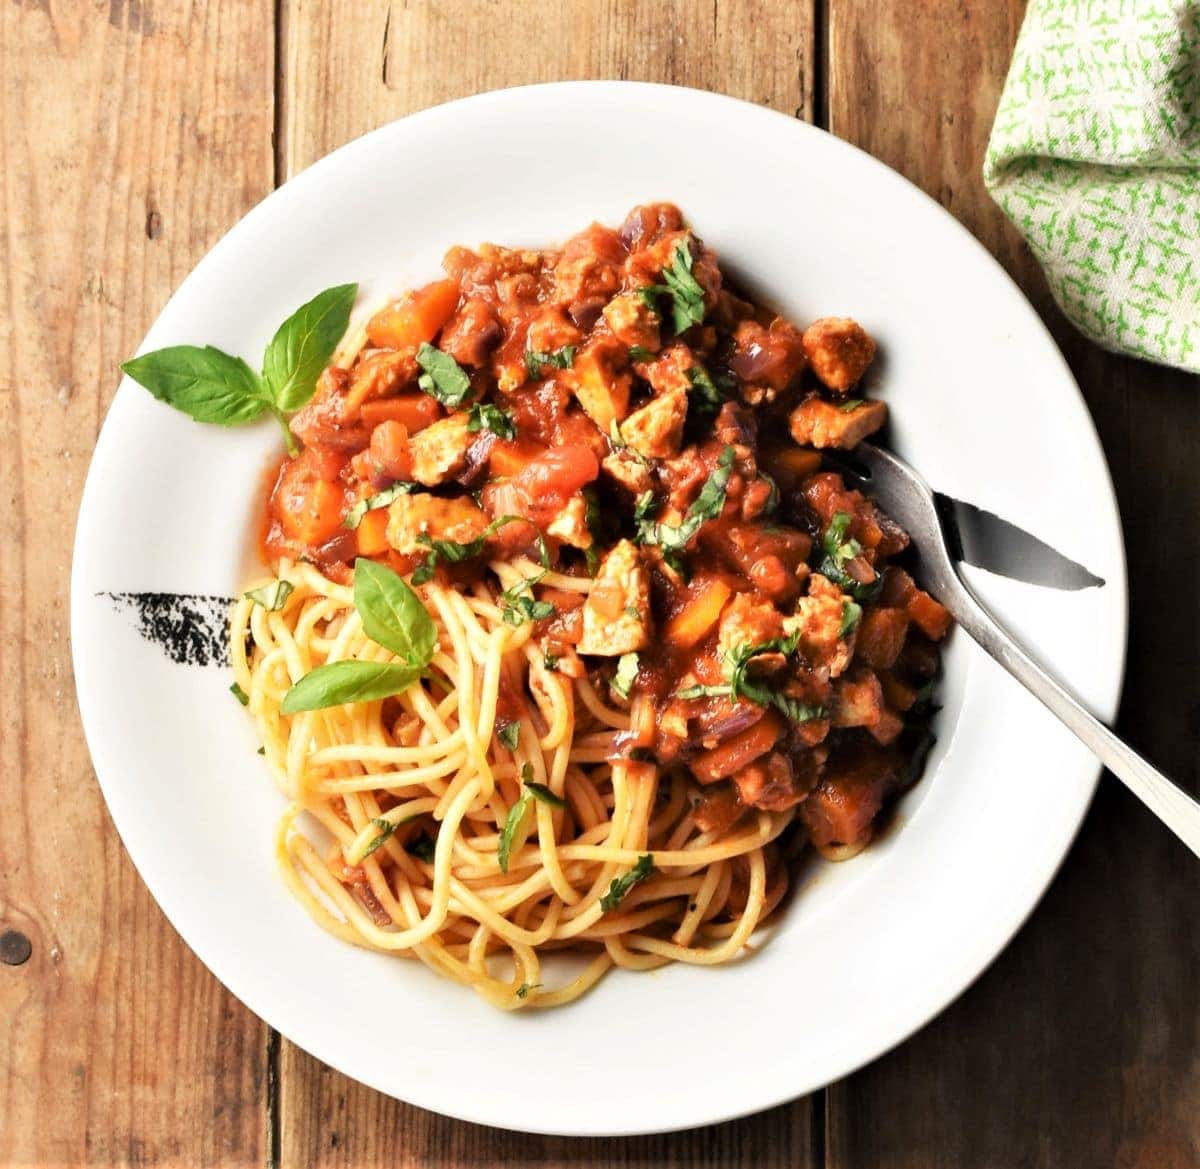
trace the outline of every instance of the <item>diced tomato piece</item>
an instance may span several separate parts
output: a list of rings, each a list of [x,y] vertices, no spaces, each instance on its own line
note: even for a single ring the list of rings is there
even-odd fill
[[[547,450],[527,465],[515,478],[512,485],[525,505],[520,512],[540,527],[549,523],[583,487],[599,476],[599,461],[589,446],[569,445]]]
[[[897,753],[866,740],[856,742],[835,752],[826,765],[822,779],[800,806],[800,815],[807,826],[813,843],[819,846],[835,844],[850,845],[858,843],[869,833],[871,824],[889,792],[898,785]]]
[[[369,451],[372,459],[382,475],[393,480],[411,479],[412,465],[407,429],[402,423],[395,421],[386,421],[375,427],[372,433]]]
[[[364,424],[372,429],[385,421],[395,421],[404,425],[410,435],[425,428],[442,416],[443,410],[435,398],[423,393],[405,393],[394,397],[378,399],[363,403],[360,409],[360,416]]]
[[[345,509],[345,496],[337,477],[344,463],[344,456],[333,455],[319,448],[309,448],[284,465],[271,498],[271,508],[289,537],[307,547],[314,547],[331,538],[340,528]]]
[[[417,348],[424,342],[431,342],[453,313],[459,298],[459,286],[455,280],[443,280],[429,284],[379,311],[366,327],[371,346],[390,349]]]
[[[907,612],[916,625],[930,638],[935,641],[940,640],[947,632],[952,620],[948,610],[928,594],[917,588],[908,604]]]
[[[357,529],[357,551],[359,556],[370,557],[377,556],[387,551],[389,546],[386,535],[388,520],[388,508],[380,507],[368,511],[362,518]]]

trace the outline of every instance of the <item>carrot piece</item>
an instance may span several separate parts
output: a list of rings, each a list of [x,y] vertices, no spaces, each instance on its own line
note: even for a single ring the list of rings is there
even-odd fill
[[[916,588],[907,604],[907,612],[917,626],[931,639],[936,641],[944,637],[949,628],[952,619],[947,609],[924,591]]]
[[[384,475],[397,480],[411,478],[412,464],[407,429],[402,423],[390,420],[379,424],[372,432],[369,449],[372,460]]]
[[[502,440],[494,443],[489,454],[489,468],[494,477],[511,478],[520,473],[526,466],[545,450],[544,446],[512,441]]]
[[[763,464],[784,491],[792,491],[798,488],[801,482],[817,472],[821,466],[822,456],[818,451],[795,446],[788,446],[773,449],[764,453]]]
[[[410,434],[418,432],[440,418],[444,412],[435,398],[423,393],[406,393],[395,397],[377,399],[363,403],[359,410],[360,417],[367,428],[372,429],[386,421],[395,421],[404,425]]]
[[[357,545],[358,555],[368,557],[376,556],[386,551],[389,547],[387,539],[388,510],[382,506],[366,512],[362,518],[357,529]]]
[[[702,783],[711,783],[730,776],[767,752],[773,747],[783,733],[784,723],[782,717],[773,710],[769,710],[755,724],[715,747],[692,758],[689,765],[697,780]]]
[[[683,606],[665,625],[665,637],[668,644],[686,649],[697,645],[717,623],[721,612],[732,591],[724,581],[716,577],[697,577],[689,587],[688,597]]]
[[[367,327],[368,338],[373,347],[395,349],[409,348],[414,350],[425,342],[431,342],[455,310],[459,296],[459,286],[455,280],[443,280],[429,284],[381,310],[372,317]]]
[[[305,484],[301,493],[289,497],[287,507],[281,510],[281,520],[286,532],[301,544],[311,547],[319,545],[332,536],[341,526],[344,507],[344,493],[337,483],[321,479],[312,479]]]

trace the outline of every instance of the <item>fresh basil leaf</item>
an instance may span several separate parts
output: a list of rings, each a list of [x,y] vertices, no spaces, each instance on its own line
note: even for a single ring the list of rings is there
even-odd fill
[[[241,705],[248,706],[249,697],[236,681],[228,688]]]
[[[852,518],[849,512],[839,511],[830,520],[820,543],[824,554],[816,566],[816,571],[839,586],[843,591],[847,592],[857,601],[868,602],[874,599],[882,589],[882,576],[877,576],[875,581],[863,584],[850,575],[844,566],[863,552],[858,541],[848,536]]]
[[[279,579],[259,588],[247,591],[244,596],[270,612],[279,611],[284,607],[288,598],[294,590],[294,585],[287,580]]]
[[[368,511],[385,507],[401,496],[413,492],[419,486],[412,482],[400,481],[377,494],[358,501],[348,511],[343,521],[343,527],[350,530],[357,529]]]
[[[263,377],[276,408],[285,412],[297,411],[311,399],[319,377],[346,331],[358,288],[357,284],[351,283],[328,288],[303,305],[281,324],[268,346],[264,356]]]
[[[843,637],[855,628],[862,616],[862,606],[851,600],[844,600],[843,605],[843,610],[839,636]]]
[[[517,430],[515,421],[512,414],[490,403],[476,403],[471,406],[467,427],[468,432],[474,433],[486,429],[492,432],[502,439],[510,440],[516,437]]]
[[[519,721],[514,720],[498,724],[496,734],[501,743],[510,751],[515,751],[519,743],[521,726]]]
[[[849,398],[842,403],[839,407],[840,412],[851,413],[858,409],[863,403],[865,399],[859,398]]]
[[[211,346],[201,347],[183,345],[165,348],[141,355],[122,364],[121,369],[158,399],[187,414],[197,421],[232,426],[257,420],[272,404],[258,376],[245,361]]]
[[[437,645],[437,630],[434,622],[422,601],[407,583],[393,570],[366,558],[358,558],[355,563],[354,604],[362,619],[364,632],[374,641],[393,652],[412,668],[422,670],[429,664]]]
[[[530,983],[522,983],[515,992],[516,996],[521,999],[525,999],[531,991],[543,988],[544,984],[540,983],[528,984]]]
[[[656,355],[646,348],[638,345],[630,346],[629,353],[629,357],[632,362],[649,362],[655,360]]]
[[[612,687],[624,700],[629,698],[631,689],[637,677],[639,666],[639,659],[636,651],[622,655],[618,660],[617,668],[611,682]]]
[[[419,348],[416,355],[417,362],[425,372],[418,379],[419,388],[432,396],[450,410],[459,409],[471,391],[470,377],[452,357],[425,341]]]
[[[527,373],[530,380],[540,380],[543,375],[542,370],[546,367],[564,369],[569,369],[573,364],[577,346],[567,345],[551,352],[526,351],[525,356]]]
[[[510,810],[500,837],[497,856],[500,872],[507,873],[512,848],[527,811],[533,798],[529,792],[523,791],[520,797]]]
[[[420,678],[421,670],[402,663],[383,663],[348,660],[321,665],[303,677],[285,695],[280,707],[281,713],[292,714],[351,703],[373,701],[404,692]]]
[[[372,818],[371,823],[379,829],[379,834],[374,837],[359,859],[365,859],[384,844],[384,843],[396,830],[399,825],[382,818]]]
[[[618,906],[633,886],[649,877],[655,870],[651,853],[641,856],[633,868],[621,876],[613,879],[608,890],[602,897],[600,902],[602,910],[607,913]]]
[[[763,509],[763,515],[772,516],[778,509],[781,497],[780,490],[774,478],[760,469],[758,477],[768,484],[770,491]],[[776,526],[775,531],[781,530]]]

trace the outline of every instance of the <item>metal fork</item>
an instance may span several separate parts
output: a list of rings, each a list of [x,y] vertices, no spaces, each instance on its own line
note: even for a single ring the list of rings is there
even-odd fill
[[[959,626],[982,648],[1054,713],[1094,754],[1122,782],[1196,854],[1200,857],[1200,803],[1142,758],[1083,707],[1079,701],[1043,669],[1015,641],[985,607],[958,573],[934,494],[913,469],[895,455],[864,442],[855,448],[845,468],[838,467],[848,479],[857,478],[884,510],[906,529],[919,552],[924,586],[947,608]],[[854,466],[855,461],[866,467],[866,476]]]

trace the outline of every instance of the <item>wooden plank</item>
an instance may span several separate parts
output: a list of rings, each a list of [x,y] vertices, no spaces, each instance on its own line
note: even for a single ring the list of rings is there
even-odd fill
[[[282,0],[281,147],[284,174],[291,175],[343,143],[389,121],[419,109],[482,91],[537,82],[592,78],[658,81],[714,90],[755,101],[811,121],[813,107],[812,4],[759,0],[674,0],[649,6],[632,0],[460,0],[434,4],[413,4],[384,0]]]
[[[289,176],[344,142],[405,113],[482,90],[541,81],[603,76],[669,82],[719,90],[810,119],[814,108],[811,5],[761,0],[684,0],[650,6],[631,0],[507,0],[489,3],[460,0],[434,5],[373,2],[284,0],[283,11],[281,172]],[[285,1166],[354,1166],[565,1165],[760,1166],[799,1169],[811,1163],[812,1136],[807,1100],[752,1120],[660,1139],[575,1142],[515,1135],[453,1122],[393,1101],[340,1076],[284,1041],[280,1069],[281,1164]]]
[[[90,451],[124,359],[192,263],[272,185],[272,4],[267,0],[224,6],[138,0],[51,4],[44,1],[0,4],[0,322],[0,489],[7,525],[0,551],[0,775],[0,928],[28,936],[33,954],[22,966],[0,965],[0,1164],[261,1164],[265,1157],[263,1091],[267,1030],[216,983],[167,925],[126,856],[105,813],[74,711],[67,628],[70,539]]]
[[[828,1162],[831,1166],[948,1167],[1099,1165],[1183,1167],[1200,1164],[1200,946],[1194,926],[1200,875],[1194,861],[1110,776],[1106,778],[1078,842],[1043,904],[998,962],[959,1002],[907,1044],[828,1092]],[[1196,378],[1106,354],[1077,335],[1053,306],[1035,262],[983,190],[979,169],[1021,14],[1020,0],[964,0],[952,5],[880,5],[870,0],[832,0],[829,25],[829,107],[832,130],[892,165],[943,203],[995,252],[1047,318],[1088,399],[1112,468],[1125,525],[1132,579],[1130,665],[1118,729],[1175,777],[1197,791],[1196,721],[1200,700],[1195,664],[1200,654],[1199,569],[1194,550],[1195,516],[1200,508],[1200,417],[1195,408]]]

